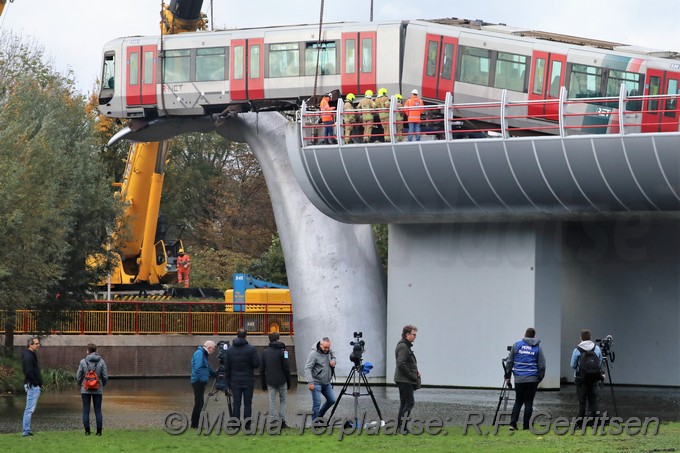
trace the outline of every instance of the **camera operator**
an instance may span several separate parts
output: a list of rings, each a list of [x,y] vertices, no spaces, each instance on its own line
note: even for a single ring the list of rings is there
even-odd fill
[[[598,382],[603,378],[601,374],[602,354],[600,347],[591,340],[591,332],[584,328],[580,333],[580,343],[573,351],[570,364],[575,371],[575,382],[579,407],[578,411],[577,428],[580,428],[581,422],[585,416],[587,406],[590,410],[590,415],[594,417],[598,414],[597,401]],[[587,356],[592,350],[597,357],[596,363],[588,364],[588,360]]]
[[[530,430],[530,422],[533,410],[533,401],[539,384],[544,378],[546,367],[545,355],[540,345],[540,340],[535,338],[536,330],[530,327],[526,329],[524,338],[516,342],[511,348],[506,363],[506,372],[505,376],[506,382],[510,385],[510,375],[514,373],[515,389],[515,399],[510,422],[510,430],[516,430],[520,411],[524,404],[523,430]]]
[[[310,352],[305,367],[305,377],[308,383],[308,387],[312,394],[312,420],[316,420],[319,417],[323,417],[327,410],[331,408],[335,402],[335,396],[332,387],[331,381],[334,374],[334,368],[336,364],[335,356],[331,348],[331,340],[327,337],[322,338]],[[322,407],[320,397],[322,393],[326,400]]]
[[[416,338],[417,332],[417,328],[412,325],[406,325],[402,330],[402,338],[397,344],[395,350],[396,365],[394,377],[394,380],[399,390],[400,404],[397,421],[397,424],[399,432],[404,432],[406,427],[403,418],[409,415],[415,404],[414,395],[414,390],[420,387],[420,373],[418,369],[417,362],[415,355],[411,349]]]
[[[198,346],[192,357],[191,364],[191,383],[194,393],[194,405],[191,417],[191,428],[198,428],[200,413],[204,404],[204,394],[207,383],[210,376],[216,376],[216,371],[211,368],[208,361],[208,357],[215,349],[215,341],[207,340],[202,346]]]

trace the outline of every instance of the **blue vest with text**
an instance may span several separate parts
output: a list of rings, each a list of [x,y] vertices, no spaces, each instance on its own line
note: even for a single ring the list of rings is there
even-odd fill
[[[538,361],[539,345],[530,345],[521,340],[515,344],[515,351],[513,373],[517,376],[538,376]]]

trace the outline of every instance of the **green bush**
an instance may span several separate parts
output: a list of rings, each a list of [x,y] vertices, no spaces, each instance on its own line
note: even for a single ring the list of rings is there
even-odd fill
[[[0,393],[18,393],[24,391],[23,387],[24,379],[21,360],[16,357],[0,357]],[[53,368],[47,368],[41,370],[44,386],[46,389],[59,391],[74,388],[77,386],[74,373],[65,370]]]

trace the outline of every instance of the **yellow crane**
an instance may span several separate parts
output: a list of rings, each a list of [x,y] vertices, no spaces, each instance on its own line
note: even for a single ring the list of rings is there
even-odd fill
[[[117,195],[124,204],[124,213],[118,224],[118,230],[113,236],[113,246],[119,253],[119,261],[111,275],[110,282],[117,290],[136,289],[145,285],[154,285],[176,282],[176,257],[183,244],[178,240],[171,244],[165,244],[162,239],[156,241],[161,197],[169,148],[167,141],[136,143],[131,145],[122,182],[118,184],[121,188]],[[206,29],[207,17],[201,11],[203,0],[173,0],[168,4],[162,4],[160,28],[162,36]]]

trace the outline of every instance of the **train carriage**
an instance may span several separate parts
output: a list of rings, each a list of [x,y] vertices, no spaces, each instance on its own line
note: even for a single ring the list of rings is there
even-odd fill
[[[313,95],[335,90],[359,95],[385,87],[391,95],[418,89],[426,103],[442,102],[450,94],[456,107],[453,116],[478,118],[479,124],[499,123],[498,107],[480,107],[479,103],[497,103],[503,95],[514,106],[508,114],[508,124],[517,134],[558,133],[556,126],[561,88],[566,88],[565,110],[568,127],[581,126],[580,133],[617,132],[619,123],[617,106],[601,98],[618,96],[622,86],[626,97],[633,97],[626,105],[625,122],[638,124],[641,132],[678,130],[678,115],[675,97],[680,91],[680,59],[673,52],[659,52],[613,43],[456,19],[324,24],[320,39],[318,25],[301,25],[181,34],[172,36],[121,38],[107,43],[104,49],[100,109],[104,115],[122,118],[151,118],[174,115],[197,116],[216,113],[298,108],[303,100]],[[642,100],[633,98],[642,94],[661,97]]]

